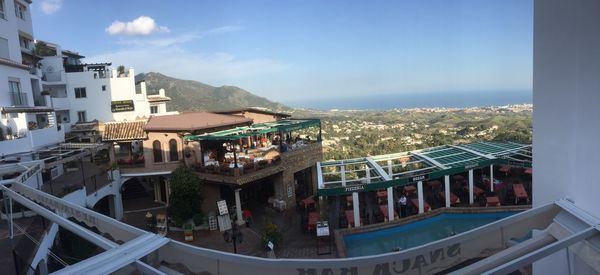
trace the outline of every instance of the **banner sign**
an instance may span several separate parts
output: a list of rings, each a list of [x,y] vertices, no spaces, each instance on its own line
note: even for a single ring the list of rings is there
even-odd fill
[[[29,168],[26,172],[21,174],[16,180],[18,183],[22,183],[23,184],[30,178],[34,175],[36,175],[41,169],[41,162],[40,164],[39,162],[34,165],[30,167]]]
[[[134,111],[134,105],[133,100],[121,100],[119,101],[111,101],[111,112],[115,113],[117,112],[121,112]]]

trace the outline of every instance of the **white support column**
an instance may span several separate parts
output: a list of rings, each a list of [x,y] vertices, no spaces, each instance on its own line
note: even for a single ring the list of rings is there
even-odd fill
[[[155,202],[159,202],[160,198],[160,186],[156,180],[151,179],[152,182],[154,187],[154,200]]]
[[[167,181],[165,180],[164,184],[165,188],[165,194],[166,202],[165,200],[166,205],[169,205],[169,186]],[[162,190],[161,191],[162,193]]]
[[[371,182],[371,178],[370,169],[368,165],[365,165],[366,180],[368,184],[369,183]]]
[[[493,192],[494,192],[494,180],[493,169],[493,165],[494,164],[490,165],[490,191]]]
[[[115,192],[116,194],[114,197],[114,216],[116,220],[121,220],[123,217],[124,212],[123,208],[122,195],[118,190]]]
[[[342,164],[342,166],[340,166],[340,173],[342,184],[342,186],[346,187],[346,179],[345,164]]]
[[[445,193],[445,206],[446,208],[450,208],[451,207],[451,203],[450,186],[450,177],[449,175],[445,175],[444,180],[445,178],[445,185],[444,183]]]
[[[388,187],[387,189],[388,207],[388,211],[389,221],[393,221],[394,219],[394,202],[393,189],[392,187]]]
[[[469,187],[469,203],[470,205],[474,204],[474,194],[473,190],[474,186],[473,181],[473,171],[471,168],[468,173],[468,177],[469,183],[468,181]]]
[[[417,186],[418,198],[419,204],[418,209],[419,207],[419,214],[424,213],[424,200],[423,187],[423,183],[422,181],[418,181]]]
[[[242,214],[241,201],[239,193],[241,189],[235,189],[235,195],[236,209],[236,213],[237,219],[236,221],[238,225],[241,225],[245,223],[243,219]]]
[[[389,160],[387,162],[388,173],[391,178],[393,175],[393,171],[392,162],[393,161]]]
[[[9,208],[9,223],[10,229],[9,227],[10,233],[10,239],[12,240],[14,236],[13,216],[13,208],[12,197],[10,197],[8,198]]]
[[[354,225],[355,227],[359,227],[361,223],[360,222],[360,213],[359,200],[359,196],[358,192],[354,192],[352,193],[353,201],[353,208],[354,220],[355,224]]]

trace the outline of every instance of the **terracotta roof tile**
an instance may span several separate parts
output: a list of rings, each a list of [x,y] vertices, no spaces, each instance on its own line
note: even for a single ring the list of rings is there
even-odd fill
[[[191,112],[189,113],[183,113],[175,115],[155,116],[151,116],[145,128],[146,131],[190,131],[215,128],[227,126],[232,126],[232,127],[252,124],[252,119],[250,119],[238,116],[218,114],[206,112]]]
[[[151,96],[147,96],[148,103],[149,102],[160,102],[171,101],[171,98],[169,97],[157,95],[149,95]]]
[[[138,120],[136,121],[114,122],[108,122],[104,124],[104,131],[102,137],[103,141],[114,141],[133,140],[146,139],[146,134],[143,127],[147,124],[145,120]]]

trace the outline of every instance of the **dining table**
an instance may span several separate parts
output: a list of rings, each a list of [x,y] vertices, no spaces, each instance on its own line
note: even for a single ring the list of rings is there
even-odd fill
[[[486,197],[486,207],[489,207],[500,206],[500,202],[498,197],[496,196],[489,196],[491,197]]]
[[[459,204],[460,202],[460,198],[454,194],[455,193],[450,192],[450,201],[451,205]],[[445,192],[440,192],[438,193],[442,201],[445,201]]]

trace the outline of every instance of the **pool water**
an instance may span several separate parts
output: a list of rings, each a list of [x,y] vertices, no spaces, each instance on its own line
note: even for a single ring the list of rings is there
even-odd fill
[[[494,213],[442,214],[433,217],[418,221],[389,228],[373,231],[348,235],[344,236],[347,257],[354,257],[381,254],[399,250],[404,250],[455,235],[493,222],[510,216],[519,212],[496,212]]]

